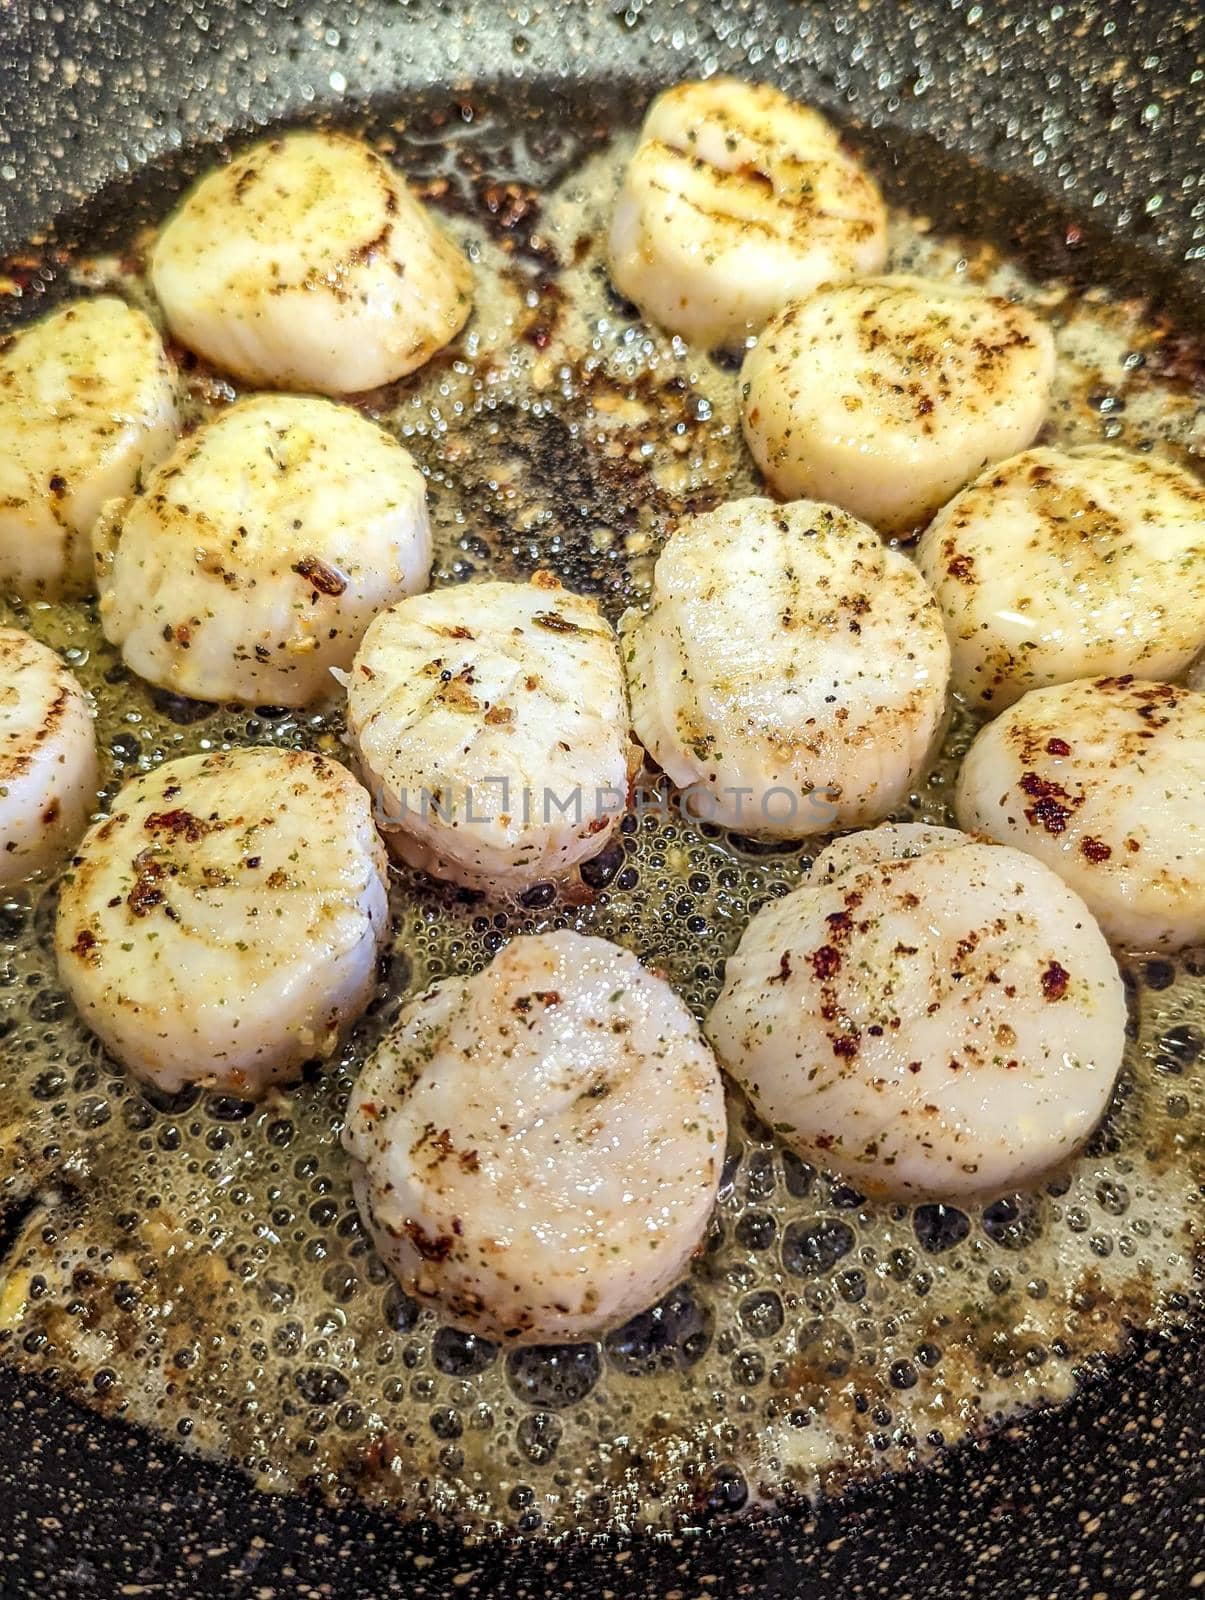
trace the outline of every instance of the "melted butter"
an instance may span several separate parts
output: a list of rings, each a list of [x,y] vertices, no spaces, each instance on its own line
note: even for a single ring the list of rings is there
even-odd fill
[[[1201,961],[1131,961],[1133,1034],[1114,1107],[1087,1149],[1034,1194],[992,1197],[970,1210],[877,1204],[787,1154],[734,1097],[728,1163],[712,1227],[688,1283],[599,1345],[507,1354],[449,1331],[396,1290],[359,1227],[337,1132],[357,1067],[412,990],[448,973],[479,969],[511,935],[565,925],[619,940],[663,972],[702,1016],[749,915],[792,885],[815,850],[769,848],[682,821],[652,792],[605,855],[565,885],[497,905],[398,871],[392,891],[397,933],[373,1007],[334,1060],[296,1089],[253,1106],[193,1091],[167,1100],[139,1089],[79,1026],[57,984],[51,947],[54,883],[13,890],[1,907],[0,1189],[13,1237],[0,1269],[0,1357],[45,1375],[93,1405],[242,1466],[265,1488],[345,1490],[484,1530],[652,1522],[830,1488],[863,1471],[907,1466],[1020,1406],[1067,1397],[1079,1362],[1119,1347],[1127,1325],[1183,1316],[1191,1291],[1203,1123],[1200,1077],[1205,1011]],[[657,549],[676,516],[759,487],[741,440],[735,367],[642,326],[608,288],[601,244],[628,138],[583,155],[569,135],[533,226],[510,234],[496,220],[532,200],[517,177],[484,186],[464,156],[501,131],[483,122],[450,145],[409,148],[475,264],[478,304],[464,337],[416,376],[357,402],[405,441],[429,479],[438,583],[552,567],[614,615],[646,596]],[[1021,295],[1055,322],[1060,360],[1050,442],[1112,441],[1192,460],[1203,441],[1193,397],[1151,375],[1160,335],[1137,306],[1028,280],[1015,264],[901,213],[892,219],[892,267]],[[0,614],[62,650],[95,699],[109,799],[123,780],[175,755],[255,741],[344,753],[340,705],[299,713],[210,708],[160,695],[124,672],[87,606],[0,606]],[[899,817],[948,824],[953,777],[976,724],[958,709],[939,760]],[[235,396],[221,377],[194,366],[182,376],[189,419],[199,421]],[[79,280],[146,301],[145,284],[114,259],[79,262]],[[539,168],[520,141],[509,156],[514,174]]]

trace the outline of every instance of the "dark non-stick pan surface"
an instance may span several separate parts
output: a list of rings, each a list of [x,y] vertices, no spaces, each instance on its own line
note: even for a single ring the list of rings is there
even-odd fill
[[[169,158],[176,177],[207,164],[212,144],[276,120],[404,102],[408,90],[502,88],[514,77],[538,88],[554,117],[559,99],[634,102],[705,65],[774,79],[828,109],[865,139],[891,192],[890,151],[908,147],[908,195],[946,228],[989,234],[1042,272],[1111,283],[1165,301],[1181,328],[1198,328],[1205,294],[1203,196],[1193,185],[1204,123],[1192,6],[823,5],[515,4],[84,4],[59,7],[19,0],[0,11],[0,256],[53,224],[64,241],[112,221],[141,189],[138,170]],[[1093,1369],[1068,1407],[1028,1418],[915,1474],[876,1483],[778,1521],[730,1522],[681,1537],[470,1547],[432,1527],[399,1525],[355,1503],[340,1509],[257,1494],[243,1478],[89,1414],[0,1366],[0,1592],[4,1597],[137,1594],[179,1596],[507,1594],[792,1595],[1178,1596],[1205,1582],[1205,1508],[1201,1447],[1205,1424],[1200,1329],[1138,1337],[1122,1362]],[[1184,339],[1184,377],[1199,375],[1193,339]]]

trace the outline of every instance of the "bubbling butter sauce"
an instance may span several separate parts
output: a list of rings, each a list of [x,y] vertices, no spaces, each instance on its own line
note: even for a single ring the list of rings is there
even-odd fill
[[[729,1153],[713,1222],[687,1282],[598,1344],[507,1352],[451,1329],[403,1295],[374,1256],[357,1217],[338,1130],[356,1069],[411,992],[447,974],[479,969],[512,935],[566,925],[620,941],[666,975],[700,1017],[718,993],[724,960],[757,907],[789,889],[821,843],[771,848],[682,819],[655,778],[617,840],[570,879],[501,904],[394,872],[394,936],[373,1006],[334,1061],[256,1106],[197,1090],[166,1099],[137,1086],[82,1029],[56,979],[51,943],[55,882],[32,882],[0,900],[0,1194],[8,1245],[0,1264],[0,1359],[41,1374],[89,1405],[241,1466],[266,1489],[361,1494],[407,1516],[429,1514],[483,1533],[681,1522],[840,1487],[862,1472],[912,1465],[1023,1406],[1066,1398],[1081,1362],[1118,1349],[1129,1326],[1179,1319],[1191,1308],[1202,1165],[1205,956],[1125,960],[1133,1027],[1115,1103],[1088,1148],[1033,1193],[990,1196],[974,1207],[880,1204],[786,1152],[733,1094]],[[478,303],[464,336],[417,375],[356,402],[405,441],[429,480],[439,584],[550,567],[614,616],[647,596],[655,553],[675,516],[758,488],[739,433],[737,367],[642,325],[608,287],[602,241],[630,136],[502,121],[464,108],[414,125],[376,125],[370,136],[408,170],[474,259]],[[1170,333],[1134,303],[1032,279],[990,247],[940,236],[923,217],[894,215],[890,266],[1017,294],[1053,321],[1061,361],[1046,439],[1151,448],[1193,465],[1204,440],[1195,397],[1159,354]],[[339,700],[305,713],[214,708],[160,694],[128,674],[99,632],[94,606],[0,605],[0,616],[60,649],[95,698],[108,801],[121,781],[179,754],[250,743],[307,747],[345,758]],[[941,757],[897,817],[949,824],[952,781],[976,722],[957,707]],[[146,303],[143,236],[123,256],[74,258],[73,281]],[[235,398],[226,380],[178,352],[187,414],[196,422]]]

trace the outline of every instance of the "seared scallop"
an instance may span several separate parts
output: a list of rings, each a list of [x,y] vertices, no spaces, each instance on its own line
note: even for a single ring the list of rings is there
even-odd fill
[[[1048,867],[1019,851],[966,840],[941,829],[929,840],[888,828],[876,862],[877,831],[840,844],[836,860],[822,854],[801,887],[757,913],[727,965],[724,988],[705,1026],[723,1066],[744,1086],[758,1112],[794,1150],[851,1178],[863,1191],[890,1196],[950,1198],[1023,1186],[1071,1153],[1089,1135],[1108,1103],[1122,1060],[1125,1014],[1122,983],[1107,943],[1081,899]]]
[[[336,133],[303,130],[259,143],[203,179],[164,226],[151,257],[151,282],[174,336],[191,349],[247,383],[339,395],[380,386],[415,370],[455,336],[470,314],[472,273],[464,254],[438,227],[395,170],[365,144]]]
[[[352,409],[314,398],[263,395],[236,403],[184,440],[130,501],[111,506],[94,535],[102,627],[135,673],[164,688],[202,700],[304,705],[335,689],[331,669],[347,667],[371,619],[384,605],[426,586],[432,550],[423,479],[407,451],[394,438]]]
[[[94,584],[90,534],[104,501],[131,493],[141,474],[166,454],[175,438],[177,423],[173,371],[150,319],[114,297],[74,301],[0,344],[0,586],[27,598],[50,600],[87,594]]]
[[[696,817],[750,833],[790,838],[878,819],[900,802],[922,769],[943,721],[949,649],[935,602],[913,564],[885,546],[874,531],[837,508],[802,501],[784,506],[756,497],[726,504],[680,523],[658,558],[649,613],[629,613],[622,624],[634,726],[642,743],[684,793],[682,802]]]
[[[350,1099],[344,1143],[354,1161],[358,1205],[382,1257],[409,1293],[438,1305],[445,1318],[474,1333],[516,1344],[593,1338],[659,1299],[684,1272],[711,1212],[724,1154],[726,1130],[723,1090],[714,1059],[688,1010],[668,986],[627,951],[602,939],[561,931],[513,940],[475,977],[446,979],[412,1001],[360,1074]]]
[[[740,345],[783,305],[818,287],[882,270],[887,252],[885,207],[875,183],[841,145],[837,132],[821,115],[770,86],[719,77],[676,85],[651,106],[623,181],[610,232],[611,275],[615,285],[648,319],[704,345]]]
[[[1026,448],[1045,419],[1055,363],[1053,335],[1033,313],[1017,304],[935,281],[905,276],[892,276],[826,289],[788,306],[770,323],[742,366],[743,426],[751,452],[770,484],[780,495],[831,501],[889,533],[914,531],[986,465]]]
[[[551,574],[540,572],[529,583],[489,582],[442,589],[401,602],[379,616],[367,632],[348,679],[348,731],[376,803],[377,820],[392,851],[403,861],[472,887],[516,889],[567,869],[601,850],[626,809],[632,759],[624,678],[615,635],[593,601],[565,591]]]
[[[10,884],[50,865],[78,839],[97,801],[98,768],[94,728],[88,701],[80,685],[56,653],[19,630],[0,627],[0,886]]]
[[[963,763],[957,784],[956,809],[962,826],[1027,851],[1057,872],[1088,904],[1106,934],[1117,945],[1134,950],[1173,950],[1205,941],[1205,693],[1125,676],[1064,684],[1030,692],[979,733]]]
[[[942,607],[952,647],[954,686],[974,701],[998,710],[1029,689],[1089,676],[1128,673],[1156,679],[1180,676],[1205,642],[1205,491],[1186,471],[1155,457],[1096,447],[1066,452],[1049,448],[1025,452],[988,470],[941,511],[920,540],[917,558]]]
[[[344,1028],[360,1014],[374,993],[378,948],[388,932],[385,855],[372,823],[369,797],[343,766],[316,755],[264,747],[180,758],[132,781],[117,794],[110,816],[88,832],[64,881],[57,917],[56,947],[62,980],[85,1020],[113,1056],[139,1077],[171,1093],[193,1082],[248,1098],[296,1075],[305,1061],[330,1054]]]

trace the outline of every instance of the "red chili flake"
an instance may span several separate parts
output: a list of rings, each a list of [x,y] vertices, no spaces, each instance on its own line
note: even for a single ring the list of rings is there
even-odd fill
[[[1071,745],[1059,737],[1052,737],[1047,741],[1046,748],[1047,753],[1057,756],[1064,757],[1071,754]]]
[[[165,898],[164,891],[157,886],[164,874],[162,865],[154,859],[151,851],[143,851],[134,859],[137,875],[126,902],[131,912],[138,917],[146,916],[158,905],[163,904]]]
[[[156,812],[147,816],[144,826],[149,833],[167,833],[184,838],[189,842],[197,842],[211,831],[211,825],[184,809],[175,809],[164,812]]]
[[[1067,970],[1057,961],[1051,961],[1041,975],[1041,985],[1044,997],[1048,1001],[1053,1002],[1061,1000],[1066,994],[1070,976]]]
[[[829,978],[838,972],[841,966],[842,958],[839,952],[831,945],[825,945],[820,947],[811,955],[809,959],[816,977],[821,980]]]
[[[1081,853],[1090,861],[1098,863],[1109,859],[1112,853],[1111,847],[1102,840],[1091,837],[1085,837],[1080,844]]]
[[[844,1059],[851,1059],[858,1053],[859,1045],[859,1037],[856,1032],[837,1036],[832,1041],[832,1048],[835,1055]]]
[[[1067,820],[1076,804],[1061,786],[1042,778],[1036,773],[1031,772],[1023,775],[1020,786],[1022,791],[1035,800],[1034,806],[1025,809],[1025,816],[1032,824],[1040,824],[1048,833],[1059,834],[1065,830]]]

